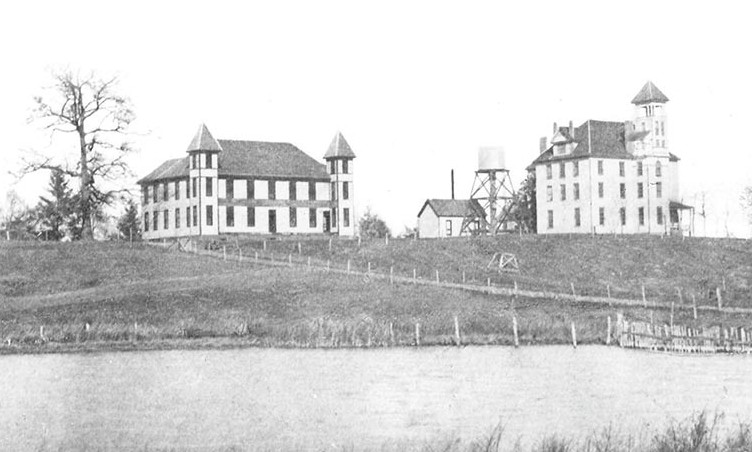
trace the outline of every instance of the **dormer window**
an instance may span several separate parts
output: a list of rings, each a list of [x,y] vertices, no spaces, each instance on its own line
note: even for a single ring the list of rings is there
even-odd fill
[[[555,151],[557,155],[561,155],[566,153],[566,144],[562,143],[563,144],[556,144],[555,147]]]

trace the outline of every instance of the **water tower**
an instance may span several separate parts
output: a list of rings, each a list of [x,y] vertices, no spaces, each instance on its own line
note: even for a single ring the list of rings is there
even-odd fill
[[[504,228],[509,219],[515,194],[510,175],[505,163],[505,150],[501,147],[496,146],[492,147],[480,147],[478,153],[478,168],[475,172],[475,177],[470,196],[471,200],[475,200],[484,208],[485,216],[478,221],[477,215],[470,213],[463,219],[462,232],[477,234],[489,234],[494,235]]]

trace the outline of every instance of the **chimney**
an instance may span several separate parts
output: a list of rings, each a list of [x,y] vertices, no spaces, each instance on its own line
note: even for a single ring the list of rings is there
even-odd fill
[[[455,198],[455,194],[454,185],[455,187],[454,178],[454,171],[452,168],[451,173],[451,199],[454,200]]]
[[[555,121],[553,124],[553,134],[556,134],[558,130],[557,128],[557,124]]]
[[[547,147],[548,140],[547,142],[547,137],[543,136],[545,137],[541,137],[539,141],[539,150],[541,154],[546,151],[548,146]]]

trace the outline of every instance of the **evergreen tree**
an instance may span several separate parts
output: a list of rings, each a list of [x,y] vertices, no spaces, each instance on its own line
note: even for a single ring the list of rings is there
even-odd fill
[[[121,238],[128,240],[132,239],[137,240],[141,240],[141,224],[139,218],[138,208],[132,199],[127,202],[125,211],[118,221],[118,230]]]
[[[530,171],[522,184],[521,188],[515,195],[514,202],[514,206],[511,213],[511,219],[517,222],[519,228],[524,232],[530,232],[535,233],[537,230],[537,219],[536,186],[536,179],[534,171]]]
[[[74,222],[75,200],[71,190],[68,186],[68,181],[65,174],[61,171],[53,170],[50,174],[49,186],[48,187],[49,197],[40,196],[40,202],[37,208],[37,214],[40,221],[42,236],[47,240],[57,241],[62,239],[71,228]]]

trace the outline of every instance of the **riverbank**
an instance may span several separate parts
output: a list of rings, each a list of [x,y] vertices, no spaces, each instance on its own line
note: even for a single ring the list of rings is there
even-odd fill
[[[516,320],[519,346],[572,343],[572,323],[578,344],[607,344],[608,320],[621,311],[628,319],[669,323],[670,310],[631,306],[620,307],[562,300],[525,298],[449,289],[427,284],[391,284],[389,280],[330,272],[304,265],[270,266],[255,263],[250,259],[240,262],[139,245],[115,243],[76,243],[62,244],[21,242],[0,245],[5,258],[1,263],[4,296],[0,305],[0,353],[33,353],[192,348],[275,347],[323,348],[431,346],[436,345],[513,345]],[[696,321],[689,310],[676,310],[673,323],[696,327],[719,324],[748,327],[752,322],[750,316],[703,311]]]

